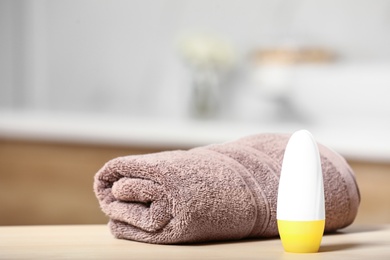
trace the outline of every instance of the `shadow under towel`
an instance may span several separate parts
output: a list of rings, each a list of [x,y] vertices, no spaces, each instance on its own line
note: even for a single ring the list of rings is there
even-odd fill
[[[151,154],[120,157],[107,162],[94,178],[94,190],[103,212],[110,218],[109,226],[114,237],[159,244],[174,244],[261,237],[272,237],[278,235],[276,220],[276,204],[280,171],[285,148],[290,135],[276,134],[260,134],[239,139],[235,141],[196,148],[186,151],[170,151]],[[360,200],[360,196],[353,172],[345,160],[333,151],[319,144],[324,181],[326,217],[325,231],[334,231],[350,225],[356,217]]]

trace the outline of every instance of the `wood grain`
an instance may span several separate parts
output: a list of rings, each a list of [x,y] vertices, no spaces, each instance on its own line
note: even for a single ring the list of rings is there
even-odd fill
[[[354,170],[361,195],[361,202],[356,220],[357,223],[390,223],[390,164],[382,163],[365,162],[351,161],[350,164],[353,169]]]
[[[345,259],[390,259],[390,225],[376,225],[366,226],[356,225],[336,234],[324,236],[318,253],[306,254],[299,254],[285,253],[279,239],[258,239],[186,245],[157,245],[117,239],[113,238],[106,225],[70,225],[65,226],[12,226],[0,227],[0,259],[95,259],[183,259],[271,259],[294,260],[308,259],[312,260]]]
[[[94,175],[107,161],[118,156],[154,152],[152,149],[88,146],[73,144],[58,144],[39,142],[25,142],[6,140],[0,140],[0,225],[58,224],[83,224],[104,223],[108,221],[101,211],[92,189]]]
[[[0,139],[0,225],[75,224],[95,224],[106,223],[107,219],[101,211],[92,189],[93,177],[98,170],[109,160],[116,157],[125,155],[150,153],[175,148],[152,148],[128,147],[99,146],[88,144],[52,143],[23,140],[14,140]],[[367,162],[349,161],[355,172],[360,189],[362,199],[356,223],[390,223],[390,164]]]

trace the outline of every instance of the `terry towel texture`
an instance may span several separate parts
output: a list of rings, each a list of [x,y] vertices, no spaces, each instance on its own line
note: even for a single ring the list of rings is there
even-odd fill
[[[109,226],[115,237],[151,243],[173,244],[261,237],[272,237],[278,235],[276,220],[276,208],[279,176],[285,148],[290,135],[276,134],[258,134],[222,144],[217,144],[196,148],[186,151],[170,151],[151,154],[120,157],[107,162],[94,178],[94,190],[103,211],[110,219]],[[324,178],[326,217],[325,231],[333,231],[348,226],[355,219],[360,201],[360,196],[353,172],[345,160],[333,151],[319,144]]]

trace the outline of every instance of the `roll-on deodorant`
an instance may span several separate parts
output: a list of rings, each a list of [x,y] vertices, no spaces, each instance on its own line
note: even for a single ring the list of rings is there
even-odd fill
[[[278,191],[277,206],[277,221],[279,233],[285,252],[302,253],[311,253],[318,252],[321,242],[325,225],[325,213],[324,190],[323,179],[320,156],[316,142],[310,132],[306,130],[301,130],[294,133],[290,138],[286,147],[283,160]]]

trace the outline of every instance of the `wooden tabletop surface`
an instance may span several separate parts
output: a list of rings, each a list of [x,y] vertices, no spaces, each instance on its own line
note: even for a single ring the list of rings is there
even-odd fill
[[[301,254],[285,253],[279,239],[260,239],[226,242],[185,245],[157,245],[116,239],[111,235],[106,225],[70,225],[54,226],[0,226],[0,259],[279,259],[283,260],[296,259],[390,259],[390,225],[362,226],[354,225],[337,233],[324,236],[319,253],[309,254]]]

